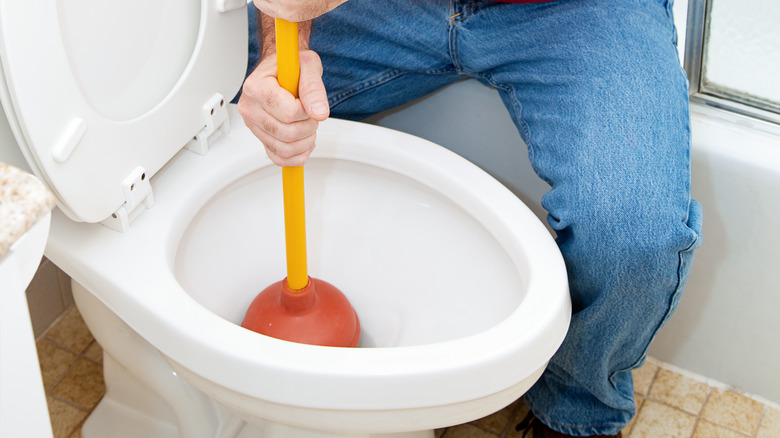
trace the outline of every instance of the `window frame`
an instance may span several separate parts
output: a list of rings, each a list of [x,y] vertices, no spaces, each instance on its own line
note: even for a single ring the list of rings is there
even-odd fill
[[[687,23],[685,45],[684,68],[687,72],[689,83],[689,96],[691,103],[718,110],[721,116],[736,121],[751,123],[758,122],[764,130],[768,129],[780,134],[780,114],[729,98],[708,93],[702,90],[702,68],[704,44],[704,36],[708,11],[708,0],[688,0]]]

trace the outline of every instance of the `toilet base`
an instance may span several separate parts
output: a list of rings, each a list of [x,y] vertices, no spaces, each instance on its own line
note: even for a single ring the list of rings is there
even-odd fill
[[[107,393],[85,423],[81,434],[86,438],[109,436],[120,438],[151,437],[216,438],[434,438],[434,428],[453,426],[486,416],[510,404],[525,393],[543,372],[544,366],[521,382],[496,394],[480,399],[446,406],[388,411],[368,411],[312,410],[300,407],[279,405],[239,394],[203,378],[164,356],[85,288],[73,280],[72,285],[74,299],[87,325],[104,351],[104,371]]]
[[[218,423],[206,428],[189,435],[180,434],[175,415],[162,398],[151,390],[108,354],[104,353],[104,373],[108,389],[106,394],[84,424],[81,435],[86,438],[95,438],[109,436],[116,438],[135,438],[139,437],[160,438],[188,438],[192,436],[207,436],[217,438],[339,438],[343,437],[358,438],[434,438],[434,430],[429,430],[401,433],[388,433],[344,434],[310,430],[257,419],[253,419],[251,424],[228,412],[215,406],[220,412]]]
[[[135,438],[139,437],[158,438],[188,438],[192,435],[180,434],[175,418],[169,407],[142,383],[136,379],[111,357],[107,353],[104,357],[104,367],[107,383],[111,388],[86,421],[81,432],[81,437],[92,438],[110,436],[114,438]],[[428,430],[402,433],[374,434],[341,434],[309,430],[267,421],[264,425],[257,425],[258,419],[253,420],[253,425],[223,410],[224,417],[215,429],[207,428],[208,432],[196,435],[208,436],[216,438],[339,438],[343,437],[356,438],[434,438],[434,430]]]
[[[136,410],[137,406],[129,406],[119,399],[106,395],[83,425],[81,436],[88,438],[95,438],[109,436],[116,438],[135,438],[139,437],[160,438],[181,438],[176,423],[168,418],[149,415],[146,409]],[[228,415],[228,420],[219,427],[214,438],[339,438],[343,437],[358,438],[434,438],[434,430],[417,431],[404,433],[372,434],[340,434],[309,430],[269,422],[263,427],[250,424],[237,417]],[[133,378],[128,376],[127,382],[133,382]],[[128,386],[131,392],[136,392]]]
[[[107,388],[106,394],[93,411],[86,421],[82,429],[82,436],[87,437],[114,436],[119,438],[144,436],[164,438],[178,438],[179,436],[174,416],[167,404],[119,364],[108,354],[104,352],[103,359],[103,370]]]

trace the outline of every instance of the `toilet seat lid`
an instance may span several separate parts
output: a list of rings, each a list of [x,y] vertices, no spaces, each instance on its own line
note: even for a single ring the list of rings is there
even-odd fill
[[[74,220],[97,223],[110,216],[128,200],[122,186],[140,170],[149,179],[209,123],[204,117],[204,105],[226,104],[240,88],[245,73],[247,54],[247,17],[245,0],[136,0],[132,2],[71,0],[39,2],[0,0],[0,46],[4,87],[0,91],[5,111],[21,149],[32,169],[54,192],[63,211]]]

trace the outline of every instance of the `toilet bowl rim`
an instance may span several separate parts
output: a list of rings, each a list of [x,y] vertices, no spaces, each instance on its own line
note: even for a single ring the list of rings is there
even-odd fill
[[[116,278],[123,278],[122,271],[96,270],[83,283],[90,290],[102,289],[100,298],[114,313],[118,308],[129,325],[172,359],[201,375],[227,387],[256,394],[267,393],[266,387],[247,388],[247,383],[237,378],[260,364],[276,371],[279,384],[295,382],[303,372],[312,383],[324,377],[343,392],[363,393],[379,375],[407,370],[405,388],[423,388],[430,379],[440,383],[427,386],[441,392],[423,403],[432,403],[436,400],[483,396],[506,385],[508,381],[519,380],[546,362],[560,343],[568,323],[568,307],[560,302],[568,299],[563,263],[549,236],[540,234],[539,248],[549,253],[542,258],[554,261],[536,268],[527,300],[502,322],[489,330],[470,336],[440,343],[420,346],[349,350],[300,345],[264,337],[247,331],[221,318],[199,304],[183,289],[174,276],[172,260],[175,255],[175,242],[185,226],[181,218],[186,209],[175,202],[160,206],[160,216],[166,219],[149,224],[149,218],[139,217],[138,228],[129,230],[130,235],[143,230],[151,242],[162,242],[167,251],[153,251],[138,264],[145,274],[131,279],[121,286],[116,283]],[[354,122],[332,121],[322,125],[333,127],[338,137],[375,135],[385,128],[363,126]],[[448,379],[466,379],[476,368],[488,376],[480,386],[455,394],[442,389]],[[297,395],[286,394],[280,385],[277,402],[323,406],[325,400],[317,397],[317,390],[303,390]],[[222,351],[218,358],[230,358],[233,370],[225,374],[214,370],[219,361],[204,360],[200,352],[206,343],[212,351]],[[544,337],[544,352],[538,357],[518,353],[511,348],[535,342]],[[108,230],[100,230],[106,239],[115,239],[118,247],[127,246],[128,240]],[[399,400],[375,400],[373,406],[398,407]],[[247,345],[264,350],[265,355],[248,356],[245,350]],[[488,359],[494,362],[514,360],[511,370],[497,363],[483,366]],[[120,290],[147,290],[143,298],[124,293]],[[530,214],[521,202],[513,207],[525,215]],[[283,358],[304,356],[292,369],[290,360]],[[401,135],[405,141],[417,138],[392,131],[392,136]],[[531,307],[556,309],[545,312],[529,311]],[[311,351],[317,353],[317,361],[306,360]],[[153,324],[148,323],[150,313],[158,313]],[[190,332],[193,323],[199,329],[197,337]],[[245,156],[233,156],[234,162],[246,160]],[[206,178],[198,183],[207,186],[212,183]],[[534,216],[533,225],[544,229]],[[258,150],[248,155],[258,160]],[[443,365],[441,357],[449,357],[449,363]],[[324,147],[319,156],[326,156]],[[539,288],[548,288],[548,294]]]

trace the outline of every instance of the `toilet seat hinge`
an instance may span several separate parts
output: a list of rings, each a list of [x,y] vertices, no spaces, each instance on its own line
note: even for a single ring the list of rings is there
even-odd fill
[[[122,190],[126,201],[109,217],[100,223],[105,226],[120,232],[125,232],[129,227],[131,222],[145,209],[154,207],[154,199],[149,177],[143,167],[138,166],[122,181]]]
[[[203,105],[202,112],[205,122],[205,126],[186,144],[186,148],[191,151],[204,156],[208,151],[209,144],[213,143],[214,141],[229,130],[229,119],[227,109],[227,103],[221,94],[217,93]]]

